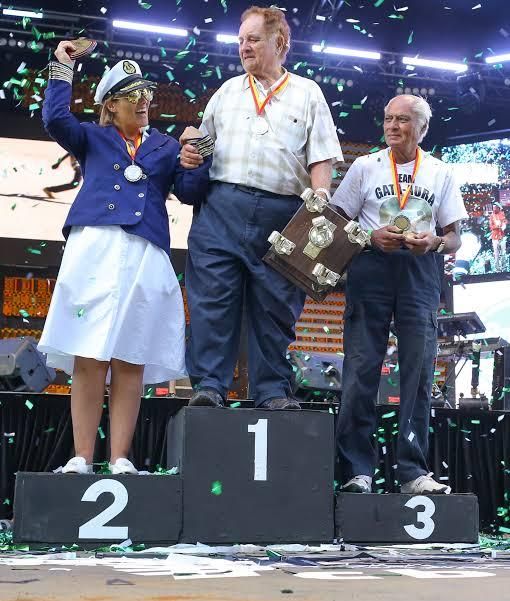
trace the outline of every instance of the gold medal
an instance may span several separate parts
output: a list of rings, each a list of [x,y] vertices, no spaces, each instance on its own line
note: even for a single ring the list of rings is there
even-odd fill
[[[411,228],[411,223],[408,217],[402,214],[398,214],[400,215],[395,216],[392,221],[392,225],[393,225],[399,229],[403,233],[407,231]]]

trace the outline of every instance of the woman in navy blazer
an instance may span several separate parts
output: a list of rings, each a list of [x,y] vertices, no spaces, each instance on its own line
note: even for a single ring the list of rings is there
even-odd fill
[[[48,364],[62,369],[73,376],[71,402],[75,455],[63,468],[63,473],[91,473],[95,441],[101,417],[105,384],[110,378],[110,468],[113,473],[138,473],[128,456],[138,415],[143,385],[184,377],[184,312],[180,288],[169,259],[170,249],[169,222],[165,202],[170,190],[183,202],[198,206],[207,193],[212,147],[210,140],[199,140],[206,159],[203,166],[193,170],[183,169],[179,163],[180,146],[177,141],[148,126],[148,112],[155,84],[143,78],[139,66],[134,61],[122,60],[104,74],[96,90],[95,100],[102,105],[100,123],[80,123],[70,111],[74,62],[69,55],[75,48],[70,41],[62,41],[54,52],[58,62],[52,62],[43,108],[43,122],[50,136],[80,161],[84,182],[69,212],[63,231],[67,242],[50,309],[39,347],[47,356]]]

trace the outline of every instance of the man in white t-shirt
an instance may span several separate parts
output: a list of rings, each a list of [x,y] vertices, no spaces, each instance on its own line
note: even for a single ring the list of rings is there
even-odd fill
[[[389,148],[357,159],[350,168],[332,200],[349,219],[358,218],[361,226],[371,232],[371,247],[354,259],[348,271],[344,331],[343,392],[337,431],[337,442],[342,472],[343,490],[347,492],[370,492],[376,461],[373,441],[376,428],[376,410],[375,405],[382,365],[387,347],[390,322],[393,317],[398,338],[400,378],[400,405],[397,459],[398,463],[397,475],[403,493],[420,494],[449,493],[451,488],[435,481],[427,466],[430,402],[437,343],[437,318],[442,276],[435,253],[452,254],[460,247],[459,221],[467,217],[461,194],[449,166],[421,150],[419,146],[428,130],[432,110],[423,98],[402,94],[392,99],[385,108],[384,135]],[[443,229],[442,237],[435,234],[436,225]]]

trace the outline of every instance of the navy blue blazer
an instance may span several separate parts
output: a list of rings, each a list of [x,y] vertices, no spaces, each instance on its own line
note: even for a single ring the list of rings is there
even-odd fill
[[[72,226],[121,225],[125,231],[145,238],[170,254],[170,241],[169,222],[165,204],[168,194],[172,190],[181,202],[197,206],[206,198],[209,182],[209,169],[213,158],[209,156],[199,168],[189,170],[182,168],[179,161],[180,145],[174,138],[162,134],[154,128],[149,128],[149,134],[136,153],[135,162],[143,171],[143,177],[136,182],[129,182],[124,176],[124,169],[132,163],[124,141],[113,125],[102,127],[95,123],[81,123],[69,110],[72,86],[65,81],[49,79],[42,111],[44,125],[50,136],[78,159],[83,173],[83,185],[71,207],[63,229],[66,239]]]

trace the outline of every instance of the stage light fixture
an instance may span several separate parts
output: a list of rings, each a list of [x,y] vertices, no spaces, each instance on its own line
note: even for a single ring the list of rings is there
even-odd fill
[[[16,40],[12,38],[10,40],[9,38],[8,45],[11,47],[15,47],[16,45]]]
[[[413,96],[414,95],[418,95],[420,92],[419,88],[416,87],[412,89]]]
[[[322,76],[319,74],[314,77],[316,78],[314,78],[317,83],[321,83],[322,81]]]
[[[151,55],[147,53],[145,53],[142,55],[142,59],[145,61],[150,61],[151,59]]]
[[[324,46],[317,44],[312,45],[313,52],[337,55],[358,58],[374,60],[380,60],[381,56],[380,52],[376,52],[360,50],[345,48],[329,46]]]
[[[338,79],[336,77],[332,77],[330,81],[330,82],[332,85],[336,85],[338,83]]]
[[[133,52],[129,50],[125,52],[125,57],[129,59],[133,58]]]
[[[18,40],[17,42],[17,46],[20,48],[25,48],[26,44],[27,43],[23,40]]]
[[[404,56],[402,59],[402,63],[406,65],[420,66],[443,70],[447,70],[455,72],[463,72],[467,71],[468,67],[466,64],[433,59],[427,59],[416,57],[408,57]]]
[[[135,60],[140,60],[142,57],[142,53],[140,52],[135,52],[133,56]]]
[[[124,50],[120,49],[116,51],[116,55],[118,58],[122,58],[124,55]]]
[[[396,90],[396,94],[398,95],[402,95],[404,92],[403,88],[402,87],[398,87]]]
[[[229,44],[238,44],[239,40],[237,35],[227,34],[217,34],[215,39],[219,42]]]
[[[244,70],[242,66],[243,65],[237,65],[236,70],[238,71],[236,72],[243,73],[244,71]]]
[[[232,63],[228,64],[228,71],[230,71],[231,72],[236,70],[236,65]]]
[[[486,88],[485,83],[480,73],[472,73],[465,75],[457,76],[457,100],[459,107],[464,114],[471,115],[477,113],[480,109],[485,98]]]
[[[420,95],[422,96],[426,96],[427,94],[427,89],[425,88],[421,88],[420,91]]]
[[[7,8],[3,8],[3,14],[9,16],[16,16],[33,18],[42,19],[43,17],[43,12],[38,12],[26,10],[22,10]]]
[[[185,29],[153,25],[151,24],[134,22],[121,20],[114,20],[112,23],[113,27],[123,29],[152,33],[156,33],[182,37],[188,36],[188,31]]]
[[[496,55],[490,56],[485,58],[485,62],[488,64],[502,63],[505,62],[510,61],[510,53],[504,53],[506,54]]]
[[[7,39],[5,38],[0,38],[0,47],[7,45]]]
[[[435,91],[436,92],[434,88],[430,88],[428,91],[428,95],[431,96],[435,95]]]
[[[152,55],[151,60],[155,63],[159,62],[160,58],[158,55]]]

